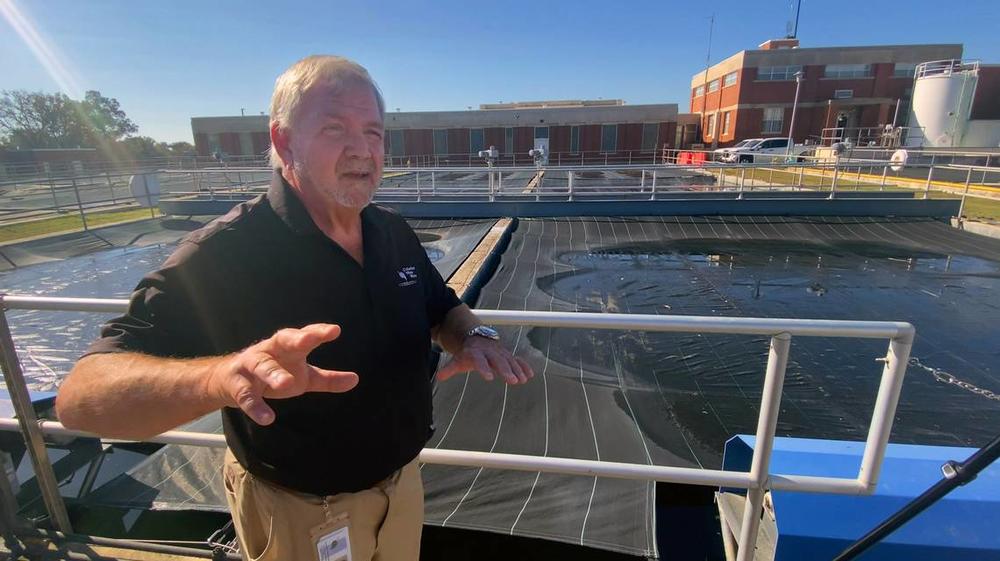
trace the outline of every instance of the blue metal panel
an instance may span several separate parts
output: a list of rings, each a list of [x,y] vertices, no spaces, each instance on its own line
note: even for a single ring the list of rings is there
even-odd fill
[[[776,561],[831,558],[941,478],[940,466],[949,459],[963,460],[977,450],[972,448],[902,445],[889,444],[879,484],[875,495],[859,497],[778,491],[772,493],[778,529]],[[1000,466],[995,465],[983,471],[976,480],[956,490],[870,550],[863,557],[866,561],[903,559],[910,560],[967,559],[1000,560]],[[856,442],[777,438],[770,469],[775,473],[855,478],[859,469],[864,443]],[[737,436],[725,444],[724,469],[748,471],[755,439],[750,436]]]

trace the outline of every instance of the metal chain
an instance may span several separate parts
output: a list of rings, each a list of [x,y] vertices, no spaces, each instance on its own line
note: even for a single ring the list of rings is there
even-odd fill
[[[911,357],[908,363],[912,366],[916,366],[925,370],[933,375],[935,379],[942,382],[957,386],[965,390],[982,396],[992,400],[1000,401],[1000,395],[990,390],[980,388],[968,382],[958,379],[953,375],[941,369],[922,364],[919,359],[915,357]]]

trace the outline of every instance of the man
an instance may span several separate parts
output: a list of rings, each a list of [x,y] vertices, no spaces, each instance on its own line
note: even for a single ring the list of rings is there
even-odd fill
[[[289,560],[334,559],[349,550],[352,560],[418,558],[424,495],[415,458],[432,432],[429,351],[432,337],[455,358],[437,373],[440,380],[475,368],[488,381],[499,375],[508,384],[524,383],[534,375],[528,365],[505,349],[444,283],[403,218],[369,203],[382,177],[384,102],[365,68],[341,57],[315,56],[300,60],[278,78],[272,100],[270,123],[274,177],[266,195],[244,204],[185,239],[160,268],[140,281],[125,315],[110,322],[60,388],[56,409],[64,425],[112,437],[144,439],[221,408],[228,447],[223,480],[245,559]]]

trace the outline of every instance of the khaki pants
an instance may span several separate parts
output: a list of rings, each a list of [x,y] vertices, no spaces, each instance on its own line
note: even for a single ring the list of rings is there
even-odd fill
[[[413,460],[392,476],[369,489],[355,493],[345,493],[324,497],[295,492],[266,482],[249,474],[227,450],[223,472],[227,497],[245,561],[313,561],[319,559],[312,530],[347,525],[348,529],[352,561],[417,561],[419,554],[423,515],[423,490],[417,459]]]

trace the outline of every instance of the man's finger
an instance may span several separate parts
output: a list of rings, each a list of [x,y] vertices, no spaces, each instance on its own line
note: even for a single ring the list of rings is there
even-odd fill
[[[276,391],[282,391],[286,389],[295,382],[293,375],[280,365],[274,358],[269,355],[262,353],[259,359],[253,367],[251,373],[256,378],[260,380],[270,388]]]
[[[307,365],[309,376],[309,382],[307,391],[316,392],[325,392],[340,393],[348,391],[352,389],[358,384],[359,378],[357,374],[353,372],[322,369],[311,365]]]
[[[274,338],[275,342],[281,350],[303,354],[307,354],[320,345],[338,338],[342,330],[337,324],[311,324],[299,329],[283,329],[277,332]]]
[[[439,369],[436,375],[437,379],[442,382],[464,371],[459,360],[456,358],[452,358],[449,362]]]
[[[494,371],[490,367],[484,355],[480,352],[477,352],[472,355],[473,362],[477,371],[479,371],[483,379],[489,382],[494,380]]]
[[[487,359],[492,371],[503,377],[508,384],[517,384],[517,378],[513,373],[509,365],[502,355],[498,353],[487,353]]]
[[[525,360],[519,357],[514,357],[517,362],[522,368],[526,375],[528,379],[534,378],[534,372],[529,363]]]
[[[260,393],[256,391],[252,383],[244,378],[239,378],[233,389],[233,398],[239,408],[255,422],[259,425],[266,426],[274,422],[275,413],[267,404]]]
[[[513,373],[516,377],[520,384],[526,383],[528,379],[526,374],[523,370],[520,364],[515,359],[512,355],[505,355],[504,357],[507,361]]]

